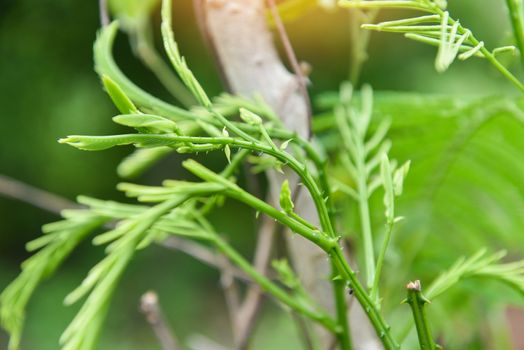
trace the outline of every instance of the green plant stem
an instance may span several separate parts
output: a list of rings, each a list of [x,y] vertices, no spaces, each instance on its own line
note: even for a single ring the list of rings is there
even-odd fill
[[[414,321],[416,326],[420,348],[423,350],[433,350],[437,348],[432,336],[424,307],[429,302],[422,294],[419,280],[414,282],[410,282],[407,286],[407,297],[406,302],[411,306]]]
[[[339,113],[335,112],[335,115],[339,129],[342,135],[347,154],[342,159],[347,170],[356,182],[357,192],[357,198],[361,231],[364,256],[364,267],[366,274],[366,282],[368,289],[371,289],[373,283],[375,271],[375,263],[373,242],[368,201],[369,197],[367,182],[367,173],[365,161],[365,147],[362,140],[358,137],[354,137],[344,120],[342,120]],[[351,158],[354,158],[354,166]]]
[[[368,288],[371,289],[373,284],[375,273],[376,273],[373,240],[371,229],[369,206],[368,200],[366,179],[361,178],[359,181],[359,198],[358,202],[363,241],[366,273],[366,279]],[[357,174],[363,174],[359,170]]]
[[[383,242],[377,260],[376,269],[372,288],[370,294],[371,299],[375,302],[377,308],[380,309],[380,304],[378,289],[381,274],[386,252],[390,241],[394,225],[393,222],[388,222],[386,225],[386,230]]]
[[[479,50],[491,64],[520,90],[524,93],[524,85],[496,59],[494,55],[488,50],[484,46]],[[469,38],[475,46],[479,44],[479,41],[473,37]],[[459,28],[460,30],[460,25]]]
[[[386,350],[394,349],[396,350],[401,348],[392,336],[390,332],[390,327],[385,321],[377,308],[358,279],[355,273],[348,264],[339,245],[337,243],[328,254],[342,277],[348,283],[348,287],[352,288],[355,297],[359,302],[361,304],[378,336]]]
[[[275,149],[269,146],[263,146],[265,150],[261,148],[259,150],[275,157],[287,165],[297,173],[310,193],[317,209],[322,229],[331,237],[335,237],[336,235],[334,231],[328,207],[331,203],[330,199],[324,196],[329,196],[329,187],[324,169],[322,160],[317,156],[315,151],[310,147],[306,147],[306,150],[315,163],[320,165],[316,167],[318,168],[321,181],[322,190],[305,166],[298,161],[291,155],[279,149]]]
[[[339,342],[340,347],[345,350],[350,350],[354,347],[352,347],[351,335],[349,329],[349,323],[347,315],[346,290],[346,281],[339,277],[338,273],[337,268],[332,260],[331,262],[332,267],[333,289],[335,298],[335,302],[337,321],[343,331],[337,334],[337,338]]]
[[[183,166],[199,177],[207,181],[219,183],[227,187],[226,193],[231,197],[245,203],[259,211],[264,213],[278,221],[317,245],[321,248],[326,251],[330,250],[332,246],[337,244],[336,239],[329,237],[317,230],[314,230],[289,216],[285,213],[279,210],[262,200],[252,195],[233,183],[192,160],[186,160]]]
[[[362,233],[365,269],[366,273],[366,281],[368,289],[371,289],[375,274],[375,260],[373,238],[372,234],[368,199],[369,199],[367,179],[367,173],[365,161],[365,147],[362,140],[354,138],[355,146],[356,150],[352,153],[355,159],[355,173],[357,185],[358,199],[359,215]],[[349,144],[347,147],[348,150],[352,149]],[[350,164],[352,160],[348,159],[348,164]]]
[[[289,165],[300,177],[311,194],[322,222],[327,220],[327,226],[322,225],[331,230],[331,234],[312,230],[263,201],[246,192],[236,185],[192,160],[184,161],[184,166],[204,180],[222,183],[227,187],[225,194],[244,202],[256,210],[263,212],[272,217],[299,234],[311,241],[325,251],[333,262],[340,274],[353,288],[356,298],[367,312],[378,335],[387,349],[394,349],[398,348],[379,312],[356,277],[355,273],[349,266],[345,259],[332,229],[330,218],[319,188],[314,180],[304,166],[297,161],[294,157],[280,150],[275,150],[269,146],[228,137],[198,137],[171,135],[138,134],[98,137],[91,137],[73,136],[61,140],[62,143],[70,143],[83,149],[82,140],[97,139],[109,143],[103,147],[108,148],[116,145],[153,142],[160,142],[165,145],[176,147],[192,143],[199,144],[205,143],[226,145],[268,154]]]
[[[337,318],[339,326],[337,337],[344,349],[351,349],[351,343],[348,328],[344,290],[347,282],[355,292],[356,297],[366,311],[378,335],[386,348],[387,349],[398,349],[398,345],[392,337],[389,331],[390,327],[386,325],[379,312],[358,280],[354,271],[350,268],[345,259],[341,249],[335,240],[316,234],[316,231],[308,232],[308,227],[295,223],[290,222],[288,216],[262,201],[239,188],[227,192],[229,195],[276,219],[283,224],[289,227],[294,231],[316,244],[326,252],[330,258],[333,266],[343,280],[335,280],[335,294],[337,301]],[[219,178],[210,177],[210,174],[203,174],[199,172],[197,175],[207,180],[218,180]]]
[[[257,142],[253,142],[227,137],[200,137],[161,135],[154,135],[156,137],[170,139],[174,140],[174,143],[179,142],[204,143],[230,145],[234,147],[242,148],[264,153],[273,156],[288,166],[297,173],[310,193],[316,206],[323,231],[329,236],[334,238],[336,236],[332,225],[325,199],[322,195],[325,191],[321,191],[319,186],[306,167],[290,154],[281,150]],[[121,137],[131,136],[142,136],[140,135],[121,135]],[[146,138],[153,135],[144,135]]]
[[[264,276],[257,272],[255,268],[222,239],[220,237],[216,236],[213,241],[219,250],[230,259],[257,283],[261,286],[263,290],[267,292],[295,311],[323,325],[327,329],[335,334],[339,334],[340,330],[338,326],[331,317],[323,313],[314,310],[299,302]]]
[[[336,336],[343,350],[352,350],[347,317],[347,308],[345,296],[345,282],[339,280],[333,282],[333,289],[335,296],[338,326]],[[236,154],[232,161],[224,171],[217,178],[208,172],[199,171],[198,174],[206,176],[206,180],[216,180],[221,182],[220,177],[227,178],[231,173],[231,169],[235,169],[240,161],[246,156],[249,151],[243,148],[239,153]],[[254,197],[240,189],[235,187],[236,197],[240,200],[251,205],[258,204],[264,207],[263,211],[267,214],[275,217],[276,211],[271,209],[271,207],[266,205],[264,201],[256,201],[256,197]],[[288,214],[299,223],[312,230],[311,234],[314,238],[318,234],[318,230],[315,227],[295,213],[292,212]],[[333,274],[336,275],[336,267],[332,265]],[[235,197],[234,193],[231,197]],[[278,221],[282,222],[282,218]],[[332,242],[328,242],[330,245]]]
[[[239,200],[277,220],[291,229],[314,243],[326,252],[339,275],[343,278],[344,284],[337,283],[336,296],[339,301],[337,304],[337,319],[341,328],[339,336],[343,344],[350,344],[345,303],[346,302],[339,302],[345,287],[345,283],[348,283],[355,292],[356,297],[366,311],[378,335],[386,348],[387,349],[398,349],[398,345],[392,337],[386,324],[373,302],[369,297],[367,293],[358,280],[355,273],[349,266],[345,259],[342,251],[336,240],[325,236],[294,220],[265,202],[252,195],[193,161],[189,160],[184,163],[184,166],[198,176],[207,181],[219,182],[225,185],[229,188],[226,192],[230,196]]]
[[[521,0],[506,0],[507,5],[513,32],[517,46],[519,50],[521,62],[524,66],[524,34],[523,11],[523,5]]]

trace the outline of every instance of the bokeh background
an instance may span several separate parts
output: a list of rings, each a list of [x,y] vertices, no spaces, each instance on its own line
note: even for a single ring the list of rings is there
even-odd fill
[[[117,112],[103,91],[93,68],[92,47],[99,24],[97,1],[62,0],[0,0],[0,173],[72,200],[80,193],[99,198],[124,200],[115,188],[118,178],[114,167],[131,150],[122,148],[101,152],[82,152],[56,142],[57,138],[70,134],[109,134],[121,131],[110,119]],[[218,273],[186,256],[158,247],[153,247],[139,254],[127,272],[115,296],[100,349],[160,349],[138,309],[138,300],[147,289],[157,290],[170,323],[182,339],[197,333],[228,345],[230,338],[223,297],[220,291]],[[433,65],[435,48],[408,41],[399,35],[373,33],[369,50],[370,60],[365,64],[361,80],[372,85],[377,90],[393,90],[453,95],[516,94],[515,90],[484,62],[477,60],[454,63],[446,74],[436,74]],[[349,56],[348,16],[346,12],[315,9],[286,24],[298,57],[312,65],[310,92],[314,97],[325,91],[335,91],[348,76]],[[73,254],[55,276],[43,284],[30,303],[23,345],[25,349],[56,349],[59,336],[79,307],[62,307],[62,298],[79,283],[89,268],[101,258],[103,251],[86,244]],[[57,216],[17,200],[0,197],[0,290],[19,273],[19,265],[27,256],[23,244],[39,235],[42,224],[57,220]],[[182,51],[197,76],[211,96],[223,91],[215,67],[198,31],[190,1],[175,1],[174,6],[174,29]],[[491,47],[506,44],[511,40],[504,1],[450,0],[450,10]],[[268,304],[255,340],[260,349],[288,349],[301,348],[289,316]],[[254,219],[243,206],[232,204],[215,214],[213,220],[221,231],[227,232],[240,250],[249,256],[254,240],[253,235]],[[115,56],[123,71],[141,86],[167,100],[169,96],[153,75],[132,55],[126,35],[120,35],[115,46]],[[139,180],[145,183],[157,183],[161,179],[182,176],[178,157],[173,157],[161,162]],[[518,59],[507,57],[505,63],[518,72]],[[0,331],[0,348],[4,348],[8,336]],[[396,17],[391,13],[383,13],[380,18]]]

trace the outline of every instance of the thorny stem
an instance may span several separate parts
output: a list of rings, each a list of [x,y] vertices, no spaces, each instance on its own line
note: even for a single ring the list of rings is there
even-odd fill
[[[311,229],[270,205],[246,192],[236,185],[192,161],[187,161],[184,165],[200,177],[208,181],[223,183],[228,189],[227,194],[272,217],[302,236],[311,241],[329,254],[340,274],[352,287],[356,297],[368,314],[377,334],[382,340],[387,349],[394,349],[398,348],[378,310],[358,280],[355,274],[346,262],[332,227],[330,216],[320,188],[307,169],[291,155],[279,149],[275,149],[268,145],[261,144],[258,140],[254,142],[228,137],[201,137],[170,135],[163,134],[159,135],[153,134],[132,134],[128,135],[118,135],[119,143],[137,143],[154,139],[158,141],[164,141],[166,145],[174,147],[190,144],[219,144],[264,153],[272,156],[287,165],[295,171],[311,194],[317,208],[322,226],[322,232]],[[73,142],[74,138],[65,139],[60,142]],[[101,137],[106,139],[112,137]]]
[[[349,324],[347,315],[346,290],[346,283],[343,279],[339,278],[335,264],[331,260],[332,270],[332,280],[333,288],[335,299],[335,305],[336,309],[337,321],[343,331],[337,335],[338,342],[341,348],[350,350],[354,348],[352,346],[351,335],[349,329]]]
[[[395,350],[400,349],[400,346],[392,336],[390,332],[390,326],[386,324],[386,323],[379,311],[358,279],[355,272],[351,268],[344,257],[341,247],[337,243],[328,253],[330,258],[336,266],[341,276],[347,283],[349,288],[352,288],[355,297],[360,303],[367,315],[372,325],[383,344],[386,350],[395,349]]]
[[[185,167],[199,177],[207,181],[223,184],[227,188],[226,192],[230,196],[249,205],[257,210],[266,214],[277,220],[295,232],[303,236],[317,245],[324,250],[329,250],[332,245],[336,243],[336,239],[329,237],[317,230],[314,230],[290,217],[285,213],[275,208],[269,204],[245,191],[239,187],[197,163],[188,159],[184,164]]]
[[[364,288],[358,280],[355,273],[350,267],[344,257],[342,250],[336,241],[318,234],[307,227],[295,222],[284,214],[263,201],[253,196],[239,188],[234,188],[228,191],[229,195],[274,218],[291,229],[322,248],[328,255],[333,265],[336,269],[345,283],[353,289],[356,298],[361,304],[368,315],[373,326],[386,349],[399,349],[398,345],[389,332],[390,328],[385,322]],[[214,177],[211,172],[207,174],[203,174],[199,172],[197,175],[208,181],[212,180],[221,181],[219,176]],[[350,344],[349,335],[340,330],[335,333],[339,338],[344,336],[342,344]],[[341,314],[345,315],[345,311],[337,314],[339,326],[347,326],[347,322],[342,323]],[[345,347],[345,349],[351,349],[351,347]]]
[[[333,287],[333,291],[335,296],[337,316],[339,324],[340,331],[336,334],[342,348],[346,350],[351,349],[351,343],[347,319],[347,307],[344,292],[344,284],[334,280]],[[314,188],[310,188],[307,184],[315,185],[314,179],[309,179],[310,175],[303,170],[301,166],[292,166],[296,161],[289,155],[271,145],[267,147],[275,152],[282,153],[282,155],[291,157],[287,161],[289,166],[290,165],[303,180],[310,191],[314,190],[318,196],[319,191]],[[276,213],[271,206],[253,196],[246,193],[242,193],[235,191],[234,197],[247,203],[253,206],[257,201],[259,205],[264,207],[263,211],[276,219]],[[317,239],[318,234],[314,228],[299,216],[295,214],[290,216],[298,223],[313,231],[308,237],[304,236],[310,240]],[[318,204],[325,210],[321,211],[328,217],[328,222],[331,226],[331,220],[328,209],[322,199],[322,193],[320,193],[320,199],[311,192],[312,196],[321,202]],[[322,177],[326,187],[328,186],[324,171]],[[315,155],[317,154],[311,149],[312,153]],[[329,191],[328,188],[323,191]],[[327,203],[331,203],[329,199]],[[273,215],[269,214],[273,211]],[[327,227],[323,226],[324,230]],[[307,142],[305,144],[310,145]],[[291,228],[288,224],[287,226]]]
[[[312,198],[317,208],[323,231],[330,237],[334,238],[336,236],[332,226],[331,221],[325,200],[322,196],[323,191],[321,191],[317,183],[311,174],[303,164],[290,154],[279,149],[276,149],[268,145],[262,144],[257,140],[249,136],[250,141],[237,139],[232,137],[211,137],[181,136],[173,134],[129,134],[125,135],[118,135],[118,140],[122,143],[135,143],[150,140],[153,138],[158,141],[163,141],[167,145],[174,147],[182,146],[188,143],[201,144],[229,145],[236,148],[246,149],[257,152],[261,152],[272,156],[288,166],[297,173],[306,187],[311,192]],[[71,142],[74,147],[74,135],[72,137],[60,140],[61,143],[67,143]],[[112,136],[102,136],[90,138],[109,139]]]
[[[342,251],[336,240],[319,234],[289,217],[284,213],[274,208],[270,205],[246,192],[240,188],[228,182],[216,174],[209,171],[201,172],[202,168],[195,171],[191,161],[189,168],[198,176],[208,181],[218,181],[225,184],[229,187],[228,193],[229,195],[274,218],[317,245],[325,251],[343,279],[354,291],[355,296],[366,312],[373,326],[386,349],[399,349],[398,345],[389,332],[390,327],[385,322],[364,288],[358,280],[355,273],[350,267],[345,259]],[[297,173],[300,177],[303,171],[298,169]],[[187,161],[185,166],[188,167]]]
[[[411,307],[417,331],[420,348],[423,350],[433,350],[438,348],[434,341],[431,333],[424,306],[429,302],[421,293],[421,285],[419,280],[407,283],[407,297],[406,301]]]
[[[398,345],[389,332],[390,328],[385,322],[364,288],[360,283],[355,273],[350,267],[345,259],[341,248],[335,239],[320,235],[308,227],[301,224],[289,217],[284,213],[274,208],[270,205],[246,192],[235,185],[228,183],[229,190],[227,191],[229,195],[274,218],[291,229],[314,243],[325,251],[343,279],[354,291],[355,296],[366,312],[377,334],[387,349],[399,349]],[[208,181],[217,181],[226,184],[224,179],[210,171],[204,172],[197,170],[197,174],[192,166],[190,166],[192,171],[198,176]],[[342,313],[338,313],[338,318],[340,319]],[[296,173],[300,175],[300,171]]]
[[[100,40],[103,46],[99,48],[98,62],[100,70],[111,71],[112,75],[116,74],[119,84],[145,107],[166,116],[171,116],[175,119],[192,119],[214,123],[219,122],[244,140],[215,137],[211,138],[179,137],[163,135],[159,137],[175,137],[174,143],[198,143],[229,144],[235,147],[265,153],[271,155],[293,169],[299,176],[311,194],[319,216],[324,235],[318,232],[312,232],[306,227],[264,202],[252,197],[250,205],[255,208],[266,213],[311,241],[327,252],[331,251],[335,245],[336,260],[333,264],[339,270],[345,280],[351,283],[357,291],[355,295],[364,308],[372,314],[372,323],[387,349],[393,349],[397,348],[384,322],[355,275],[345,260],[336,241],[331,216],[334,212],[330,198],[329,184],[324,169],[325,161],[316,153],[308,142],[299,138],[294,133],[292,136],[315,164],[318,171],[319,183],[317,183],[304,165],[289,154],[281,150],[260,144],[259,141],[246,133],[247,129],[239,127],[234,122],[230,122],[221,115],[215,112],[208,106],[208,111],[214,118],[203,119],[190,112],[179,109],[153,97],[137,87],[128,80],[117,67],[111,56],[111,46],[116,30],[116,25],[112,25],[105,38]],[[343,311],[338,313],[337,317],[340,321],[342,315],[346,315],[346,306]],[[337,307],[341,311],[343,303],[338,303]],[[339,294],[342,289],[338,289],[337,293]]]

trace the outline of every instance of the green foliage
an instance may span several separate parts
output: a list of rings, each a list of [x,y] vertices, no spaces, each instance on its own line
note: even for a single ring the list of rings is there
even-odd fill
[[[431,287],[431,282],[440,271],[464,254],[473,254],[484,247],[495,249],[508,248],[511,256],[522,257],[519,248],[523,243],[520,234],[523,223],[519,209],[524,203],[520,195],[524,186],[521,175],[519,149],[523,148],[522,99],[501,96],[483,97],[472,97],[376,92],[371,130],[376,130],[383,119],[392,120],[389,135],[395,142],[390,153],[399,159],[411,157],[410,172],[402,196],[395,204],[395,212],[406,218],[397,228],[385,258],[384,271],[380,286],[385,299],[399,300],[404,297],[398,288],[399,284],[415,276],[426,282],[426,295]],[[449,289],[445,295],[432,303],[430,316],[435,334],[446,334],[452,342],[465,346],[477,335],[478,321],[485,318],[488,313],[493,317],[504,309],[501,300],[509,299],[519,303],[506,288],[493,293],[483,292],[470,296],[466,305],[463,301],[465,289]],[[316,122],[317,133],[322,133],[323,142],[334,154],[338,153],[338,138],[334,113],[325,112]],[[331,109],[338,101],[337,93],[323,95],[316,104]],[[474,290],[484,290],[487,279],[458,280]],[[404,323],[408,315],[404,312],[392,310],[392,322]],[[460,327],[469,333],[464,337],[452,337],[449,332]],[[372,213],[382,211],[382,202],[371,202]],[[337,178],[351,184],[351,179],[337,171]],[[409,337],[402,343],[408,348],[415,346]],[[376,220],[373,232],[380,232],[381,221]],[[463,326],[465,321],[471,324],[471,328]],[[399,340],[407,336],[402,330]],[[392,307],[384,302],[386,310]],[[359,218],[350,217],[352,223]]]
[[[127,204],[84,197],[77,198],[87,209],[63,212],[65,220],[44,226],[44,236],[27,244],[28,250],[40,250],[23,264],[21,275],[0,295],[1,323],[11,334],[11,349],[18,349],[26,304],[39,283],[52,274],[81,240],[102,226],[106,231],[93,237],[93,245],[105,245],[106,256],[94,266],[80,285],[66,297],[65,304],[71,304],[85,298],[84,303],[60,339],[62,349],[94,349],[118,283],[137,252],[172,235],[202,241],[225,256],[285,308],[324,328],[339,340],[343,349],[350,349],[349,334],[343,290],[348,288],[363,308],[385,349],[398,349],[414,324],[410,319],[402,336],[399,320],[404,308],[398,306],[400,286],[406,273],[416,272],[429,279],[436,275],[435,271],[426,272],[424,266],[437,254],[437,267],[478,245],[490,246],[490,238],[478,233],[483,221],[491,225],[500,225],[500,212],[517,217],[509,221],[518,228],[522,220],[510,199],[513,187],[524,188],[520,172],[507,171],[508,160],[518,159],[522,138],[506,143],[489,133],[481,144],[472,142],[485,126],[501,115],[517,116],[519,124],[504,124],[502,130],[512,138],[522,132],[521,101],[502,98],[457,103],[446,98],[388,94],[379,96],[377,106],[370,86],[365,86],[353,97],[353,85],[345,83],[338,94],[326,97],[317,104],[326,114],[315,122],[318,133],[328,132],[317,140],[304,140],[285,128],[274,113],[260,98],[252,100],[230,95],[210,99],[180,53],[171,28],[171,1],[164,0],[162,6],[162,33],[165,50],[174,69],[199,106],[188,109],[176,107],[151,95],[130,81],[115,64],[111,52],[118,21],[101,30],[95,44],[95,65],[106,90],[121,113],[112,120],[131,129],[128,134],[99,136],[69,136],[58,141],[83,150],[103,150],[122,145],[130,145],[139,149],[119,165],[119,173],[127,177],[136,176],[162,157],[173,152],[192,155],[213,151],[224,152],[228,162],[220,173],[215,172],[190,157],[181,165],[201,182],[165,180],[160,187],[121,182],[117,188],[139,203]],[[224,197],[234,199],[271,218],[322,249],[333,268],[331,281],[336,291],[337,313],[336,318],[318,306],[285,259],[272,263],[281,284],[261,274],[214,229],[206,217]],[[457,58],[484,57],[514,82],[513,77],[472,34],[449,16],[444,1],[400,0],[396,1],[341,1],[342,6],[361,8],[399,8],[426,11],[431,15],[383,23],[365,28],[406,33],[408,37],[438,44],[437,70],[444,71]],[[429,299],[434,299],[464,280],[476,277],[502,282],[524,294],[524,261],[502,262],[504,253],[489,254],[482,250],[470,258],[460,260],[434,280],[425,293]],[[294,193],[287,179],[282,183],[279,209],[250,193],[236,182],[235,173],[246,160],[261,170],[288,168],[299,180],[303,191],[308,191],[320,219],[316,226],[295,212]],[[337,189],[345,195],[344,201],[358,207],[358,241],[357,259],[363,262],[364,277],[359,276],[346,260],[337,230],[342,226],[347,236],[354,227],[344,227],[336,209],[347,209],[336,196]],[[408,284],[408,302],[411,306],[421,348],[435,348],[419,284]],[[472,180],[492,198],[485,200],[492,213],[478,212],[475,201],[460,199],[463,185]],[[430,230],[443,232],[450,229],[477,235],[457,250],[448,249],[449,242],[429,234]],[[454,172],[459,151],[466,149],[471,142],[476,156],[469,158],[468,169]],[[465,214],[453,220],[442,220],[451,203]],[[401,218],[400,212],[424,227],[394,227]],[[426,115],[429,101],[442,112],[442,116]],[[415,175],[416,182],[404,184],[408,171]],[[377,207],[374,194],[383,189],[384,193]],[[444,149],[436,161],[427,155]],[[414,159],[399,166],[392,156],[399,159]],[[393,319],[394,330],[386,323],[385,318]],[[507,226],[499,228],[496,234],[503,235]],[[427,133],[414,136],[405,130]],[[394,149],[389,138],[397,136]],[[331,158],[327,158],[322,146],[329,151]],[[388,254],[397,255],[396,263]],[[396,198],[404,193],[405,200]]]
[[[432,300],[442,294],[465,278],[478,277],[484,277],[506,283],[524,295],[524,261],[520,261],[512,263],[500,263],[500,260],[506,255],[505,251],[486,256],[486,250],[484,249],[467,259],[463,257],[456,262],[450,269],[442,273],[430,286],[426,292],[427,297]]]
[[[156,230],[150,230],[159,218],[188,199],[184,196],[172,196],[171,199],[146,210],[130,219],[122,221],[117,228],[97,236],[93,240],[94,244],[102,244],[111,243],[106,247],[107,256],[92,268],[79,287],[70,293],[65,299],[65,304],[71,304],[88,295],[87,299],[73,320],[60,338],[62,349],[92,349],[95,345],[106,315],[114,289],[134,254],[137,248],[143,248],[154,239],[149,236],[156,234]]]
[[[88,236],[93,230],[102,225],[107,221],[106,217],[84,210],[69,210],[64,212],[64,220],[45,225],[42,229],[45,235],[32,241],[27,244],[27,250],[32,251],[40,250],[22,263],[22,273],[0,294],[0,319],[3,326],[11,335],[9,350],[15,350],[19,348],[25,315],[25,308],[30,298],[40,283],[53,274],[80,242]]]
[[[163,1],[162,4],[162,23],[161,27],[164,46],[167,54],[174,68],[184,83],[201,105],[207,107],[211,107],[211,102],[198,81],[197,81],[192,72],[187,65],[184,58],[180,55],[177,44],[174,39],[174,35],[172,31],[171,14],[171,2]]]
[[[520,90],[524,92],[524,85],[497,60],[496,55],[509,51],[514,52],[515,48],[511,46],[499,47],[490,52],[485,47],[483,42],[475,38],[471,30],[464,27],[457,21],[451,18],[446,9],[447,1],[425,0],[391,0],[381,1],[359,0],[340,0],[339,5],[347,8],[370,9],[405,9],[416,10],[432,14],[417,17],[379,23],[375,25],[364,23],[363,28],[372,30],[404,33],[405,37],[428,44],[438,46],[438,51],[435,61],[435,67],[438,72],[444,72],[457,57],[462,60],[475,56],[485,58],[502,74]],[[459,55],[459,51],[464,53]]]
[[[113,102],[120,112],[125,113],[134,113],[139,112],[135,106],[132,101],[128,98],[119,86],[110,77],[103,75],[102,80],[104,86],[107,92],[111,98]]]
[[[362,242],[364,254],[364,263],[368,288],[372,289],[372,295],[376,295],[376,282],[379,278],[376,274],[376,267],[373,237],[371,230],[371,223],[368,200],[382,183],[386,189],[386,215],[391,216],[393,207],[391,169],[388,161],[387,166],[387,173],[381,176],[378,170],[381,162],[391,147],[391,143],[384,139],[389,127],[389,121],[384,121],[372,136],[368,137],[368,130],[372,114],[372,92],[369,86],[362,89],[362,99],[360,111],[352,103],[352,85],[343,85],[340,94],[341,104],[336,106],[334,112],[336,121],[346,152],[340,155],[341,164],[351,180],[355,184],[355,188],[345,184],[339,187],[344,188],[346,193],[358,202],[362,235]]]

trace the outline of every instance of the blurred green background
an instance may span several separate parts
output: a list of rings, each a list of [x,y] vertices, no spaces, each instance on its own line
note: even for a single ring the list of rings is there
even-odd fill
[[[80,193],[99,198],[124,200],[115,188],[118,178],[114,167],[131,150],[122,148],[101,152],[81,152],[56,142],[57,138],[70,134],[109,134],[121,131],[110,119],[117,112],[101,88],[99,80],[93,69],[92,46],[99,23],[97,2],[93,1],[51,0],[0,0],[0,106],[1,110],[0,173],[71,199]],[[102,336],[101,349],[155,349],[159,347],[137,308],[140,295],[151,288],[157,291],[171,323],[182,339],[197,332],[224,344],[231,342],[218,273],[182,254],[155,247],[138,254],[125,277],[114,300],[105,332]],[[391,90],[453,95],[505,94],[516,95],[517,91],[484,62],[477,60],[454,63],[446,74],[436,74],[433,65],[435,48],[408,41],[398,35],[373,33],[369,51],[370,59],[365,65],[361,81],[372,84],[375,90]],[[298,57],[313,66],[310,91],[313,97],[325,91],[335,91],[348,74],[349,58],[348,14],[344,11],[331,12],[316,8],[286,25]],[[30,303],[23,345],[25,349],[55,349],[60,334],[79,307],[62,307],[63,297],[76,286],[104,252],[86,243],[68,260],[55,277],[44,283]],[[18,274],[20,262],[27,257],[23,244],[39,235],[41,224],[57,220],[56,216],[21,202],[0,197],[0,289]],[[222,91],[217,73],[198,31],[190,1],[175,1],[174,6],[174,29],[182,51],[191,67],[211,96]],[[485,41],[489,48],[510,43],[510,33],[503,0],[483,1],[450,1],[450,11]],[[300,349],[290,317],[270,307],[264,310],[263,322],[256,337],[259,348]],[[251,234],[255,220],[245,207],[233,203],[214,215],[214,221],[221,231],[229,233],[238,248],[249,256],[254,240]],[[114,54],[123,71],[141,86],[167,100],[169,96],[148,70],[133,56],[126,36],[119,35]],[[145,183],[157,183],[162,179],[182,176],[178,158],[172,157],[161,162],[139,180]],[[518,71],[517,59],[509,57],[505,62],[510,68]],[[7,334],[0,332],[0,349],[7,343]],[[380,18],[394,18],[393,13],[383,13]],[[280,330],[267,336],[272,329]]]

